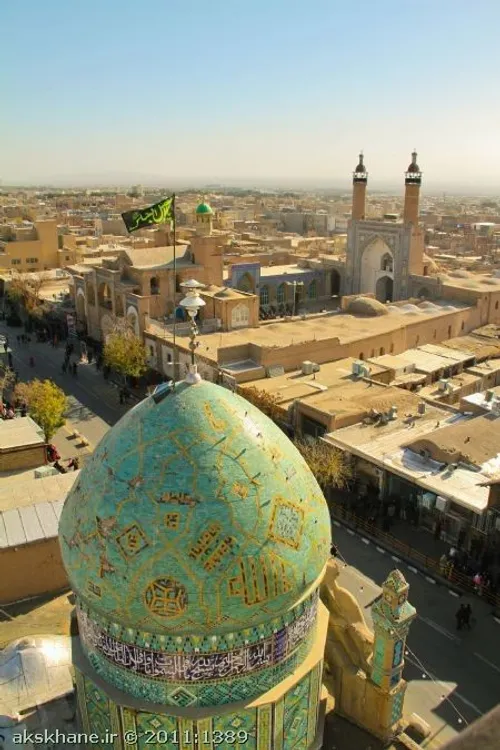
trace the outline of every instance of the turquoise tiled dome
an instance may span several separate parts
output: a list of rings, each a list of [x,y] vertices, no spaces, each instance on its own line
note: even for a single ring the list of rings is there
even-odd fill
[[[330,543],[330,522],[327,506],[318,484],[295,447],[274,423],[241,397],[210,382],[194,384],[180,383],[158,404],[151,396],[132,409],[108,432],[83,470],[64,504],[59,531],[63,559],[72,586],[81,603],[99,618],[134,630],[167,635],[225,633],[265,623],[288,612],[310,590],[327,561]]]

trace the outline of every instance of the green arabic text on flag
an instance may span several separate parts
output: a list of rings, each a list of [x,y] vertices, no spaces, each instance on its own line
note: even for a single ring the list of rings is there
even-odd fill
[[[139,229],[161,224],[165,224],[174,220],[174,209],[175,195],[163,200],[149,207],[123,213],[122,217],[129,233],[133,232]]]

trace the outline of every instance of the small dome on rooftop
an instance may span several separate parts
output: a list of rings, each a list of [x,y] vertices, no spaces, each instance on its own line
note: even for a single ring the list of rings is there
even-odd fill
[[[354,315],[362,315],[371,317],[389,314],[386,306],[377,300],[372,298],[359,296],[349,302],[345,312]]]
[[[205,202],[201,202],[197,207],[195,213],[198,214],[213,214],[213,211],[209,204]]]

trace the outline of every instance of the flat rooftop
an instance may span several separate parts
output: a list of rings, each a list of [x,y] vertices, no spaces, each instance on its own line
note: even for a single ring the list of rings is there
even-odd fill
[[[500,277],[488,274],[481,274],[470,271],[461,270],[456,272],[450,271],[445,274],[440,274],[440,278],[445,285],[451,287],[488,292],[500,292]]]
[[[478,513],[482,512],[488,505],[489,489],[481,485],[487,478],[487,474],[462,468],[452,470],[433,460],[422,456],[409,448],[408,444],[435,434],[442,427],[446,428],[468,422],[467,429],[475,430],[474,424],[476,420],[457,414],[451,414],[432,406],[427,406],[425,414],[412,420],[397,419],[383,426],[359,424],[332,432],[324,437],[328,442],[390,472],[407,479],[426,490]]]
[[[217,362],[219,349],[252,344],[264,348],[277,349],[312,341],[318,341],[338,338],[340,345],[364,340],[375,335],[390,333],[417,322],[422,318],[429,320],[440,318],[465,307],[443,303],[434,305],[431,310],[426,308],[420,309],[413,305],[418,311],[410,316],[407,311],[396,306],[390,306],[388,314],[375,317],[359,316],[337,312],[328,313],[324,315],[307,317],[304,321],[299,317],[288,320],[269,323],[261,323],[259,327],[207,334],[200,334],[199,339],[200,345],[198,350],[199,354]],[[165,339],[172,339],[172,334],[159,321],[149,321],[146,333],[158,335]],[[188,350],[189,337],[177,334],[177,344],[184,349]]]
[[[321,365],[319,372],[309,375],[305,375],[299,370],[287,373],[276,377],[264,378],[242,384],[242,388],[253,387],[277,397],[281,403],[285,404],[296,399],[307,399],[308,403],[314,397],[338,388],[354,390],[358,392],[364,392],[367,388],[366,382],[352,374],[352,366],[357,360],[352,357]],[[385,368],[371,365],[372,375],[385,371]],[[380,387],[375,385],[375,390]],[[344,397],[347,399],[347,392]]]
[[[0,451],[30,446],[43,445],[45,444],[44,434],[40,427],[35,423],[31,417],[27,416],[9,420],[0,420]]]

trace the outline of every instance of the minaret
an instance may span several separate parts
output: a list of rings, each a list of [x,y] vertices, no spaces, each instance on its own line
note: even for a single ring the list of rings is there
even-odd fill
[[[419,216],[419,197],[422,175],[419,167],[417,163],[417,154],[415,149],[412,154],[412,160],[405,175],[405,190],[404,213],[403,215],[405,224],[410,223],[417,227]]]
[[[408,603],[409,586],[400,570],[393,570],[382,586],[382,598],[373,605],[372,612],[375,639],[372,663],[371,680],[377,686],[379,697],[377,707],[377,713],[379,724],[377,735],[389,738],[396,734],[402,718],[404,697],[407,684],[402,677],[406,640],[410,625],[416,616],[416,609]]]
[[[361,152],[359,156],[359,162],[353,174],[353,189],[352,212],[352,220],[361,220],[365,219],[365,211],[366,189],[368,175],[363,160],[363,153]]]

